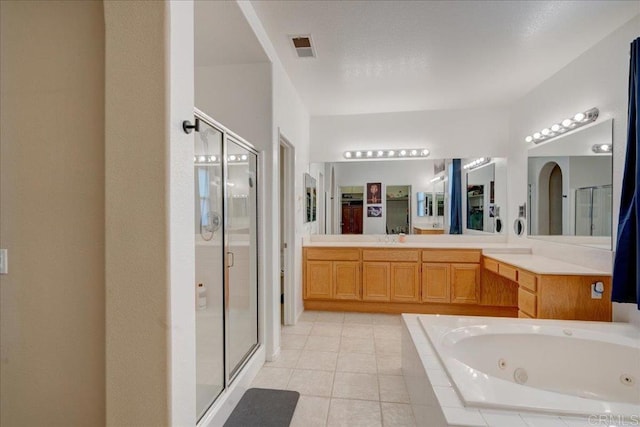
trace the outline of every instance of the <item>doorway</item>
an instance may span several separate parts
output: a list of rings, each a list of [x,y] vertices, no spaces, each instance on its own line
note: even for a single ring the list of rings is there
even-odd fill
[[[280,320],[282,325],[290,325],[295,323],[295,311],[294,272],[294,255],[293,251],[295,224],[294,188],[295,176],[295,148],[284,136],[280,135],[279,140],[279,219],[280,277]]]
[[[563,193],[562,189],[563,183],[563,176],[560,167],[556,164],[552,170],[549,179],[549,235],[563,235],[563,229],[562,224],[563,220]]]
[[[411,200],[410,202],[411,189],[411,185],[388,185],[386,188],[386,234],[410,233],[412,229],[411,226]]]
[[[341,234],[363,234],[363,210],[364,188],[363,186],[346,186],[340,187],[341,201],[341,207],[340,228]]]

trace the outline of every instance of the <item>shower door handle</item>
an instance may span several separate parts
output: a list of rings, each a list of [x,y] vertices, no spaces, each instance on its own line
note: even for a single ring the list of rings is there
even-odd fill
[[[234,266],[234,253],[230,251],[228,252],[227,253],[227,267],[229,268]]]

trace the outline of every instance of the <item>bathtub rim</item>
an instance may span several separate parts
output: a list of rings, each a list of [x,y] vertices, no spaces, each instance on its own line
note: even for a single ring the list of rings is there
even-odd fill
[[[427,315],[420,314],[415,316],[427,343],[438,360],[442,369],[449,379],[452,386],[464,406],[478,409],[533,412],[543,415],[578,417],[586,417],[591,415],[622,416],[626,419],[637,419],[640,415],[640,406],[622,402],[609,402],[524,386],[484,374],[479,371],[477,377],[470,379],[474,369],[457,360],[443,357],[441,338],[448,332],[461,328],[482,324],[505,324],[555,326],[560,329],[587,330],[594,329],[599,337],[605,330],[618,332],[623,339],[612,337],[607,341],[622,345],[629,340],[640,340],[640,330],[633,325],[624,323],[555,320],[551,319],[523,319],[470,316]],[[496,397],[487,400],[487,394],[497,391],[501,401],[496,403]],[[424,322],[432,322],[427,327]],[[640,343],[632,347],[640,348]],[[567,406],[575,408],[565,410]]]

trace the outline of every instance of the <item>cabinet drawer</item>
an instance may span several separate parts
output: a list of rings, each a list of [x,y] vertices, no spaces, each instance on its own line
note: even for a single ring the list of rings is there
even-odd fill
[[[419,250],[391,249],[384,249],[380,250],[370,249],[363,249],[363,261],[394,261],[413,262],[417,262],[419,258]]]
[[[513,281],[517,281],[518,276],[518,272],[516,268],[510,266],[505,264],[499,264],[498,269],[498,273],[502,276],[508,278],[508,279]]]
[[[306,254],[307,260],[324,260],[347,261],[357,261],[360,259],[359,254],[359,249],[355,248],[306,248]]]
[[[498,273],[498,262],[492,259],[488,258],[484,258],[484,265],[485,269],[486,269],[493,272]]]
[[[530,290],[532,292],[536,292],[537,288],[537,277],[533,274],[527,271],[519,270],[518,273],[518,281],[519,285]]]
[[[479,263],[481,256],[481,250],[451,250],[436,249],[432,250],[422,250],[422,262],[440,262],[463,263]]]
[[[519,310],[533,317],[537,317],[537,312],[536,307],[537,299],[536,295],[522,288],[519,288],[518,293],[518,306]]]

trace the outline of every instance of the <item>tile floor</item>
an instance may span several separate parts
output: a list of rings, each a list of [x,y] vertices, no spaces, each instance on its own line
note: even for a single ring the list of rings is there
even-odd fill
[[[253,387],[284,389],[298,391],[301,395],[291,425],[308,427],[323,426],[415,426],[408,394],[401,371],[401,319],[399,315],[304,311],[297,325],[283,327],[281,338],[281,354],[276,361],[266,363],[252,383]]]

